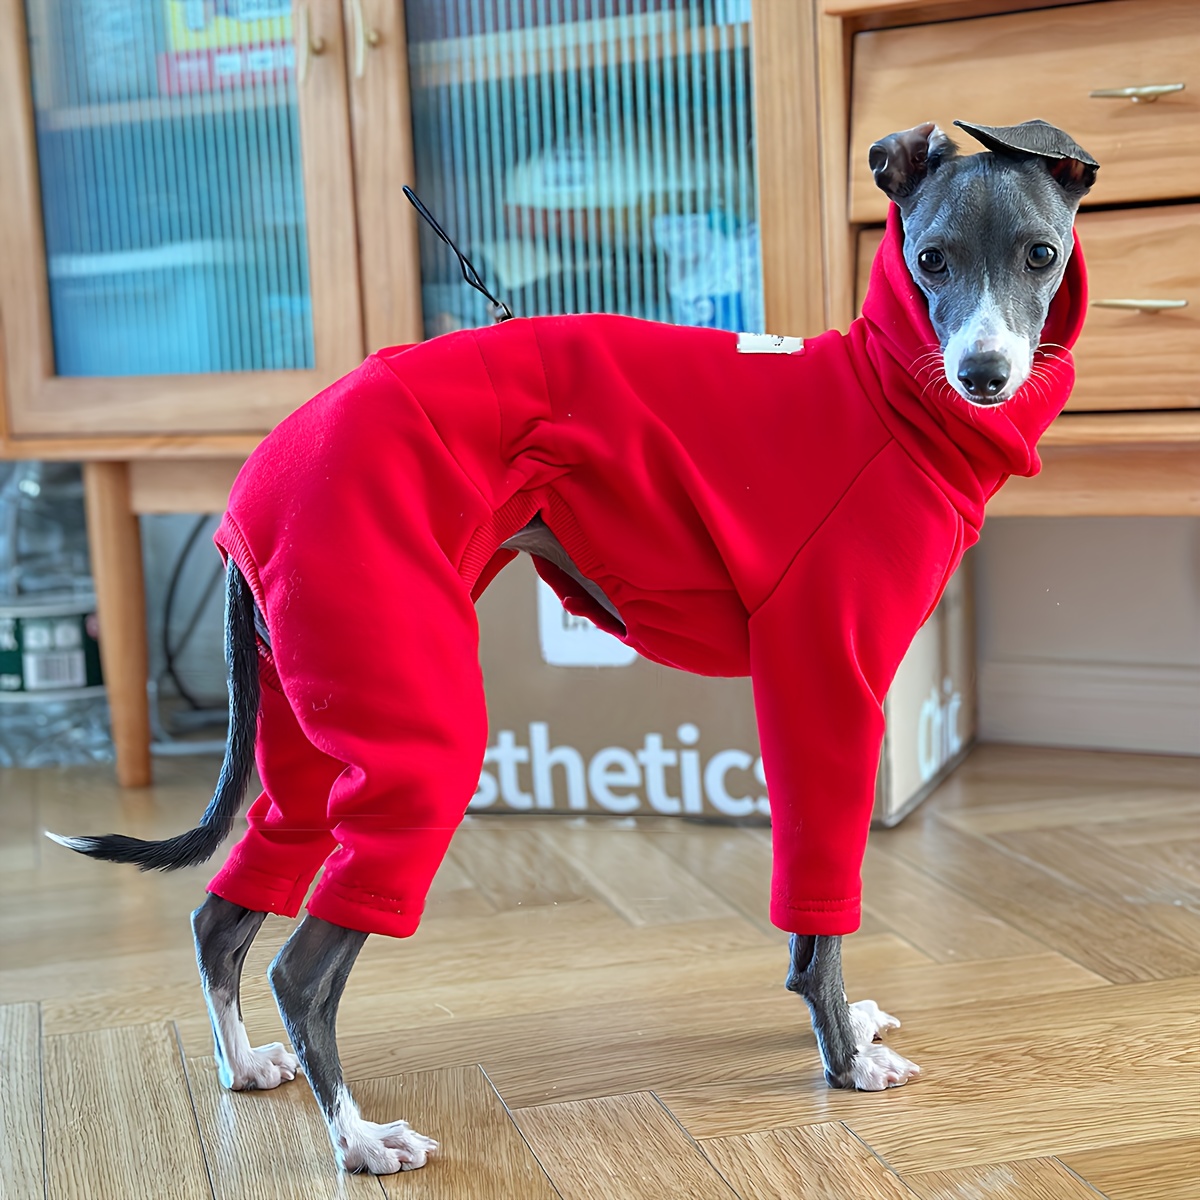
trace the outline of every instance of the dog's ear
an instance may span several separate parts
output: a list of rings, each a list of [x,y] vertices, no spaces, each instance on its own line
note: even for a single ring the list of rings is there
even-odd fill
[[[956,154],[958,149],[948,136],[933,122],[927,122],[910,129],[894,133],[873,144],[869,152],[869,163],[877,185],[894,201],[902,205],[940,164]]]
[[[1077,204],[1095,183],[1099,164],[1065,132],[1043,120],[1032,120],[1010,127],[989,127],[955,120],[954,124],[965,130],[993,152],[1018,157],[1034,157],[1044,161],[1051,175]]]

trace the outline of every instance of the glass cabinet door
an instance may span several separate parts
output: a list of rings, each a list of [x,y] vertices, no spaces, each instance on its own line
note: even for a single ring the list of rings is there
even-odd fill
[[[42,52],[34,61],[35,120],[55,367],[59,376],[124,376],[312,367],[312,317],[289,0],[208,0],[64,0],[43,13]],[[28,13],[46,6],[38,0],[26,0]]]
[[[150,394],[188,402],[189,413],[168,406],[171,425],[197,430],[263,428],[360,359],[363,349],[357,303],[354,208],[348,143],[340,3],[321,0],[292,9],[291,0],[3,0],[24,5],[32,126],[28,138],[36,173],[32,196],[42,235],[38,275],[44,291],[41,367],[48,393],[27,399],[26,418],[56,433],[74,392],[86,406],[108,396],[92,415],[94,431],[156,423]],[[301,103],[326,109],[332,96],[335,111],[301,121]],[[36,372],[26,372],[28,384],[37,391]],[[277,376],[264,389],[262,372]]]
[[[408,0],[406,6],[417,192],[474,263],[491,289],[520,316],[589,311],[617,312],[665,321],[738,330],[763,329],[763,295],[756,181],[750,0]],[[487,301],[461,281],[456,260],[428,229],[421,229],[422,301],[427,335],[488,321]]]

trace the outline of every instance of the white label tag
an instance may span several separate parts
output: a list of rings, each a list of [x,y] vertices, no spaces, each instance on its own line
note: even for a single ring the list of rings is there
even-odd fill
[[[86,683],[86,665],[83,650],[57,653],[24,653],[23,660],[25,682],[27,691],[61,689],[75,689],[84,687]]]
[[[757,354],[797,354],[803,352],[804,342],[802,338],[761,333],[743,333],[739,334],[737,349],[738,353]]]

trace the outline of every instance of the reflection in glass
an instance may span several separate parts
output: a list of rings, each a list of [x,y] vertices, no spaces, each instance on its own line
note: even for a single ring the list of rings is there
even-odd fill
[[[753,137],[749,0],[411,0],[406,4],[418,192],[482,272],[490,287],[520,315],[611,310],[661,320],[734,329],[763,328]],[[488,321],[485,300],[462,284],[453,258],[426,228],[421,231],[423,301],[427,335]]]
[[[313,347],[289,0],[27,0],[45,243],[56,368],[59,375],[109,376],[305,368],[313,364]]]

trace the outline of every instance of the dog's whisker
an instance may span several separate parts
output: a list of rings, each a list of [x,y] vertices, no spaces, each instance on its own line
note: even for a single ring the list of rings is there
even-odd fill
[[[942,355],[940,351],[925,354],[920,356],[914,360],[910,368],[914,373],[919,370],[928,368],[930,366],[941,367],[942,363]]]
[[[931,378],[945,378],[944,368],[939,356],[937,361],[929,361],[913,369],[914,376],[919,377],[927,375]]]

